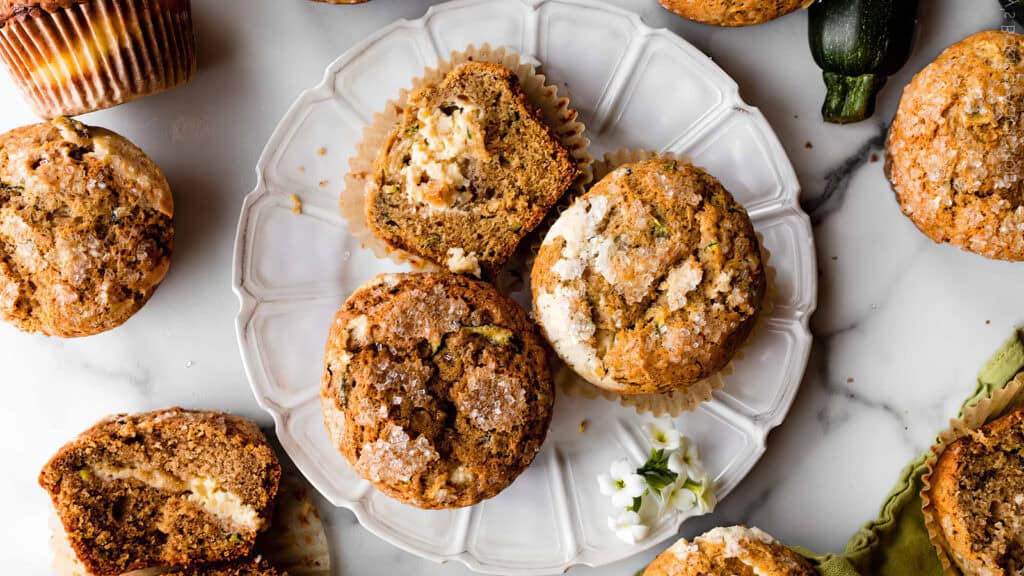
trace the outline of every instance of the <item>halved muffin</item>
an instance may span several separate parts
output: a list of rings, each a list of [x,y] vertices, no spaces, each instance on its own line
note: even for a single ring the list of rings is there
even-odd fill
[[[580,174],[567,152],[520,89],[516,74],[497,64],[468,61],[452,70],[439,84],[423,86],[410,96],[401,121],[378,154],[366,203],[367,219],[374,233],[394,248],[417,255],[455,272],[480,276],[494,273],[508,260],[523,237],[535,227]]]
[[[807,561],[778,542],[771,536],[757,528],[748,528],[744,526],[717,527],[689,542],[682,538],[658,556],[644,571],[644,576],[815,576],[816,573]]]
[[[110,576],[157,566],[186,567],[205,562],[228,561],[244,557],[251,553],[257,534],[269,524],[281,471],[276,455],[256,425],[248,420],[217,412],[193,411],[174,408],[155,412],[106,418],[60,449],[41,471],[39,483],[48,491],[73,551],[91,575]]]
[[[1024,407],[1020,407],[961,438],[945,448],[934,466],[929,494],[932,509],[926,509],[924,514],[933,516],[942,534],[944,549],[965,575],[1009,576],[1024,573]]]
[[[623,165],[611,172],[563,212],[547,233],[530,274],[536,318],[556,352],[578,374],[596,386],[621,394],[648,394],[681,390],[723,369],[750,334],[762,305],[766,289],[766,276],[757,237],[746,211],[716,179],[698,167],[671,159],[650,159]]]
[[[359,474],[389,496],[423,509],[466,507],[496,495],[528,467],[543,444],[551,418],[554,391],[544,346],[523,309],[487,283],[447,273],[381,274],[356,291],[336,314],[328,338],[321,389],[321,403],[326,427],[337,448]]]

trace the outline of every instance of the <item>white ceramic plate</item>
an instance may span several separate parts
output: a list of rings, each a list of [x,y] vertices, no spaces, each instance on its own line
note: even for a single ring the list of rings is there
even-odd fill
[[[348,234],[337,207],[348,159],[372,115],[440,57],[471,44],[505,45],[542,63],[549,80],[568,92],[588,129],[594,155],[626,147],[684,153],[716,175],[748,210],[770,253],[775,272],[774,309],[713,401],[677,419],[677,427],[698,441],[721,498],[734,489],[764,452],[767,432],[782,421],[801,380],[812,341],[806,324],[815,305],[816,275],[813,241],[808,219],[798,206],[798,181],[781,145],[760,112],[741,102],[735,83],[707,57],[671,32],[648,28],[634,14],[591,0],[462,0],[434,7],[421,20],[396,22],[345,53],[327,69],[323,83],[299,96],[272,136],[258,164],[258,186],[244,201],[236,244],[234,287],[241,301],[237,332],[244,364],[258,403],[273,416],[282,446],[311,483],[332,503],[351,509],[367,529],[408,552],[438,561],[459,560],[476,571],[499,574],[554,574],[576,564],[601,565],[620,560],[675,535],[682,518],[670,518],[638,547],[619,542],[605,524],[611,505],[598,491],[595,475],[624,454],[640,462],[645,448],[639,428],[645,417],[611,402],[559,396],[548,441],[532,466],[504,493],[475,507],[451,511],[422,511],[391,500],[363,481],[333,448],[325,432],[317,396],[325,337],[334,311],[355,288],[377,273],[399,269],[396,264],[376,259]],[[303,198],[303,215],[291,213],[293,192]],[[584,418],[590,423],[584,434],[577,429]]]

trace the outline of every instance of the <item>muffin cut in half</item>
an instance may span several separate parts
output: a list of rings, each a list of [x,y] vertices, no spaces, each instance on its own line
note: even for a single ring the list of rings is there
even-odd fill
[[[88,573],[98,576],[112,576],[158,566],[185,567],[208,562],[227,561],[245,557],[251,552],[258,532],[268,526],[281,472],[276,454],[253,422],[226,414],[174,408],[150,413],[112,416],[103,420],[60,449],[41,471],[39,483],[48,491],[72,549]]]
[[[644,576],[816,576],[816,572],[805,559],[781,544],[768,534],[758,529],[741,526],[716,528],[694,539],[692,543],[682,538],[658,556],[644,571]]]
[[[594,385],[622,394],[662,393],[682,389],[723,369],[748,336],[759,313],[766,289],[766,277],[757,237],[746,212],[712,176],[689,164],[670,159],[651,159],[623,165],[606,176],[564,211],[548,232],[539,251],[531,275],[535,316],[558,355],[575,371]]]
[[[279,571],[264,559],[258,557],[228,562],[199,566],[167,573],[163,576],[288,576],[283,572]]]
[[[516,74],[497,64],[469,61],[451,70],[439,84],[423,86],[410,95],[400,122],[378,154],[366,202],[367,219],[373,232],[391,246],[424,258],[457,273],[466,273],[478,276],[493,274],[508,260],[523,237],[535,227],[580,174],[570,156],[520,89]]]
[[[1024,573],[1024,407],[1020,407],[946,446],[933,468],[929,496],[932,509],[924,512],[932,515],[942,533],[945,549],[966,576],[1009,576]]]
[[[53,121],[19,128],[0,135],[0,318],[25,331],[61,337],[86,336],[109,330],[125,322],[147,302],[167,272],[173,247],[173,202],[168,182],[156,164],[128,140],[114,133],[62,117]]]
[[[904,214],[933,241],[947,243],[989,258],[1024,262],[1024,76],[1024,36],[1012,32],[988,31],[977,33],[947,48],[936,60],[919,72],[905,89],[887,137],[886,172]]]
[[[381,274],[355,292],[336,315],[329,334],[320,396],[326,427],[335,444],[356,471],[387,495],[423,509],[466,507],[499,494],[533,461],[545,438],[551,417],[554,391],[544,346],[523,309],[485,283],[446,273]]]

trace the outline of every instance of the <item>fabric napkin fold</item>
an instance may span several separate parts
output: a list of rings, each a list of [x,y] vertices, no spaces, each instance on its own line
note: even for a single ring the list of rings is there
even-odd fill
[[[810,560],[822,576],[943,576],[943,570],[928,537],[921,508],[921,479],[926,471],[925,464],[929,451],[911,462],[902,472],[897,483],[883,505],[878,518],[865,525],[849,540],[844,555],[817,555],[801,547],[795,549]],[[980,371],[976,391],[962,405],[968,406],[1002,388],[1024,369],[1024,328],[1018,330],[993,356]]]

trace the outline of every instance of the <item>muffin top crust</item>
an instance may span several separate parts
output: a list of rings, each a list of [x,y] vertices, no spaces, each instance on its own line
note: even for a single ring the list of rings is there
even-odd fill
[[[332,324],[326,351],[321,398],[326,427],[339,450],[363,477],[390,496],[421,508],[451,508],[471,505],[498,494],[530,464],[543,443],[551,416],[554,392],[544,347],[523,309],[485,283],[446,273],[383,274],[355,292],[342,307]]]
[[[561,214],[544,239],[531,275],[536,316],[550,342],[565,362],[591,383],[620,393],[633,394],[671,391],[704,378],[723,368],[750,331],[764,297],[766,280],[757,239],[747,213],[715,179],[697,167],[674,160],[654,159],[624,165],[611,172]]]
[[[771,536],[757,528],[749,528],[742,526],[715,528],[689,542],[682,538],[656,558],[644,572],[644,576],[813,576],[817,574],[804,559],[778,542]]]
[[[1010,32],[989,31],[975,34],[948,48],[907,85],[887,139],[887,172],[904,213],[929,237],[990,258],[1019,261],[1024,259],[1024,134],[1024,37]]]
[[[777,18],[811,4],[815,0],[659,0],[665,8],[688,19],[707,24],[730,27],[755,25]]]
[[[50,122],[21,127],[0,136],[0,317],[23,330],[64,337],[86,336],[107,330],[122,324],[147,301],[168,270],[173,243],[173,202],[170,189],[162,172],[142,151],[117,134],[62,117]]]

